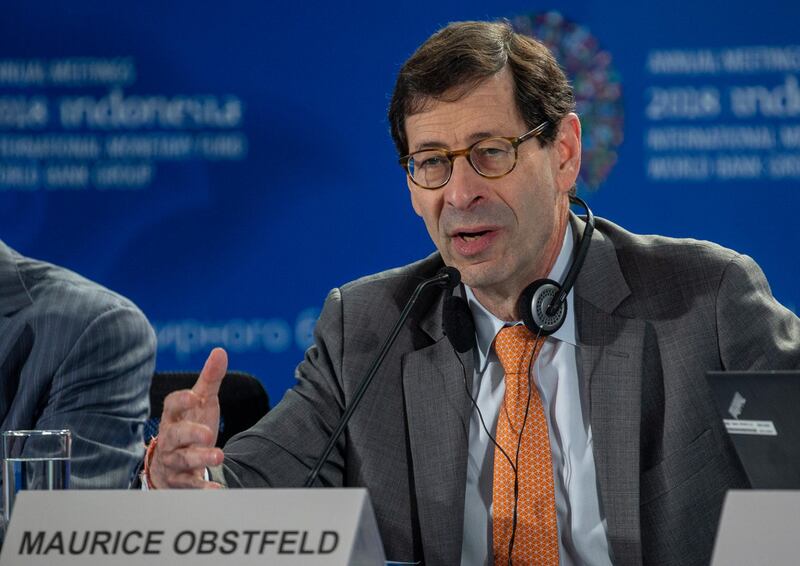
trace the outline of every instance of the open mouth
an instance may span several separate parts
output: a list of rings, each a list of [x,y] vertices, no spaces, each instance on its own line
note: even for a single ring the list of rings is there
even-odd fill
[[[488,233],[490,230],[482,230],[484,231],[468,232],[459,232],[456,236],[466,242],[473,241]]]
[[[454,253],[464,258],[473,258],[488,251],[495,241],[498,235],[499,229],[493,226],[475,226],[452,232],[450,242]]]

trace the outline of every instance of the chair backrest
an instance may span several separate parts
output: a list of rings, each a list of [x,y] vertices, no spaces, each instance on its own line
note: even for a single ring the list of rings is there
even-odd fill
[[[266,414],[270,408],[269,397],[261,382],[253,376],[243,372],[229,371],[223,380],[219,391],[220,413],[220,424],[217,442],[217,446],[221,447],[234,435],[250,427]],[[145,426],[145,442],[157,434],[163,409],[164,398],[172,391],[191,388],[198,378],[198,372],[177,372],[156,372],[153,376],[150,392],[150,415]]]

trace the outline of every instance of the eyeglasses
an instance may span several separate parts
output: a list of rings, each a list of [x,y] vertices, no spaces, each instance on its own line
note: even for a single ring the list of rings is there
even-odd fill
[[[480,140],[466,148],[452,151],[440,148],[423,149],[400,158],[399,162],[404,168],[414,184],[425,189],[437,189],[447,184],[451,177],[455,158],[464,155],[472,168],[481,176],[492,179],[504,176],[511,172],[516,165],[519,145],[525,141],[539,136],[550,124],[546,121],[519,137],[493,137]]]

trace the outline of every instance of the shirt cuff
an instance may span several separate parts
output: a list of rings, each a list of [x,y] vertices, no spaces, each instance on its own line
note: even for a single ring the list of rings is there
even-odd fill
[[[148,480],[147,473],[144,471],[142,471],[140,476],[141,478],[141,486],[140,491],[150,491],[151,489],[149,486],[150,482]],[[204,480],[209,482],[210,476],[209,471],[206,467],[204,470]]]

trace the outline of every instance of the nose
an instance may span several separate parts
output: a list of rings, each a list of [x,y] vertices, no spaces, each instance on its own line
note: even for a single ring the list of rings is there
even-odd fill
[[[450,179],[444,187],[445,193],[444,197],[446,204],[454,207],[460,210],[468,210],[479,202],[485,195],[485,179],[478,174],[472,167],[468,161],[466,156],[459,156],[454,159],[452,166],[452,171]]]

